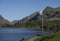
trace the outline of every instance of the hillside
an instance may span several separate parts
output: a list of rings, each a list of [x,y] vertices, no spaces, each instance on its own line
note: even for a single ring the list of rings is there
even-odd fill
[[[45,36],[43,36],[34,40],[35,41],[60,41],[60,31],[56,33],[51,35]]]
[[[11,23],[0,15],[0,26],[7,24],[9,24]]]

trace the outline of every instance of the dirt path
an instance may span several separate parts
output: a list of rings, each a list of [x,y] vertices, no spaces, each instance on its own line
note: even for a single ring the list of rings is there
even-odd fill
[[[33,41],[35,39],[41,37],[39,36],[35,36],[37,37],[33,37],[27,40],[28,41]]]

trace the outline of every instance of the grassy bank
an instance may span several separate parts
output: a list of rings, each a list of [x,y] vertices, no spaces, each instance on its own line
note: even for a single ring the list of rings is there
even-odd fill
[[[21,41],[26,41],[30,38],[27,37],[25,37],[20,40]]]
[[[60,41],[60,31],[56,33],[51,35],[43,36],[34,40],[35,41]]]

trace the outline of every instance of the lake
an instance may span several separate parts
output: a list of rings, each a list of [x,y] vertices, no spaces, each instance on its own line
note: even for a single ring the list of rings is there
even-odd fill
[[[30,38],[35,36],[39,33],[41,33],[41,31],[29,30],[31,29],[23,28],[0,28],[0,41],[18,41],[25,37],[29,37]],[[47,34],[47,32],[45,32],[42,34]]]

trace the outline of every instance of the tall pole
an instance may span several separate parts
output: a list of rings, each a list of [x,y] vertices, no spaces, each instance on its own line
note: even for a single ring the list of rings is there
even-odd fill
[[[42,24],[42,31],[43,33],[44,29],[43,26],[44,28],[43,23],[43,11],[40,11],[41,18]]]
[[[43,28],[43,14],[42,17],[42,33],[44,29]]]

